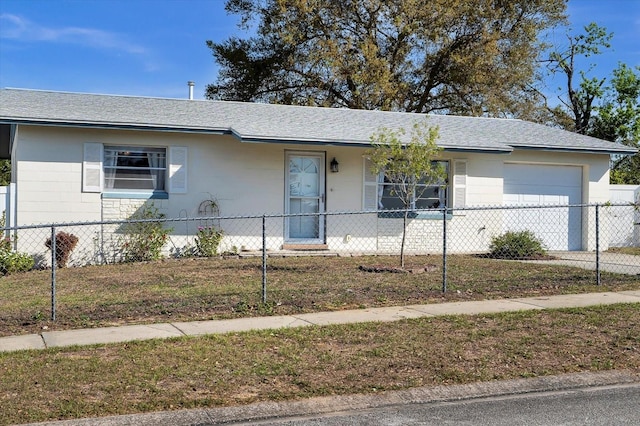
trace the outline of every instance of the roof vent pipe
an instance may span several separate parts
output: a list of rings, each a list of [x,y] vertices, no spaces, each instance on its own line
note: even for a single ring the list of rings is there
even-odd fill
[[[189,91],[189,100],[193,100],[193,87],[195,86],[195,82],[191,81],[188,81]]]

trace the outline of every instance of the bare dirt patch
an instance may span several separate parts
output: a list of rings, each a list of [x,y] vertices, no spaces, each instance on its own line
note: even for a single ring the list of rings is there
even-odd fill
[[[370,266],[364,265],[360,265],[359,269],[366,272],[381,273],[404,273],[421,274],[427,272],[434,272],[439,268],[435,265],[431,265],[408,267],[396,267],[381,265],[374,265]]]

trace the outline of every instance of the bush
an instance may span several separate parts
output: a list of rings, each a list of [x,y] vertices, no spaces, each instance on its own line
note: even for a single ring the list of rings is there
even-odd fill
[[[32,256],[28,254],[16,252],[12,250],[14,242],[11,237],[7,236],[0,238],[0,275],[4,275],[19,272],[25,272],[33,269],[35,262]],[[5,228],[5,220],[6,218],[4,210],[0,216],[0,228]]]
[[[78,243],[78,239],[75,235],[64,232],[58,232],[55,237],[56,251],[55,255],[56,261],[57,266],[61,268],[66,267],[68,261],[72,252]],[[52,247],[52,239],[48,238],[45,243],[46,246],[50,251]]]
[[[0,252],[7,252],[12,250],[12,242],[11,238],[7,237],[3,237],[5,238],[0,239]]]
[[[123,260],[126,262],[147,261],[162,259],[162,249],[168,238],[169,233],[173,230],[164,227],[161,221],[154,221],[149,219],[162,219],[166,216],[160,212],[153,204],[145,205],[129,218],[133,221],[122,226],[122,230],[125,235],[121,243],[121,248],[123,255]],[[145,220],[142,222],[135,222],[140,220]]]
[[[2,250],[0,253],[0,274],[4,275],[19,272],[25,272],[33,269],[35,262],[32,256],[26,253],[21,253],[13,251],[6,251]]]
[[[494,237],[489,248],[491,257],[507,259],[515,259],[538,258],[546,255],[546,250],[541,240],[530,231],[520,231],[518,232],[507,232],[497,237]]]
[[[33,269],[35,262],[32,256],[28,254],[16,252],[12,250],[13,243],[10,237],[5,237],[0,240],[0,274],[3,275],[19,272],[25,272]]]
[[[208,226],[206,227],[199,227],[195,240],[198,256],[209,257],[215,256],[217,253],[219,245],[223,237],[223,232],[212,226]]]

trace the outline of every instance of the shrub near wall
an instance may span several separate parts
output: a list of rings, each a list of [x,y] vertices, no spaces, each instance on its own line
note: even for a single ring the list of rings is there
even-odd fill
[[[541,240],[530,231],[521,231],[517,232],[511,231],[503,234],[493,239],[490,246],[490,257],[505,259],[527,259],[538,258],[546,256],[546,251]]]
[[[26,253],[20,253],[12,250],[12,240],[8,237],[4,237],[0,242],[0,274],[3,275],[19,272],[25,272],[31,270],[34,266],[35,262],[32,256]]]
[[[133,214],[130,218],[133,222],[124,224],[121,231],[125,234],[121,242],[121,249],[124,262],[131,262],[157,260],[162,258],[162,249],[168,239],[168,235],[172,232],[172,229],[164,227],[162,221],[155,221],[151,219],[162,219],[166,216],[159,212],[158,208],[152,203],[141,207],[139,211]],[[134,222],[138,220],[145,220],[142,222]]]
[[[223,237],[223,233],[214,226],[206,226],[204,227],[199,227],[196,235],[195,244],[196,242],[197,255],[205,257],[211,257],[217,254],[219,245]]]
[[[19,272],[25,272],[33,269],[35,262],[31,255],[24,253],[20,253],[12,250],[14,241],[9,237],[3,236],[0,240],[0,275],[4,275]],[[3,211],[0,217],[0,228],[5,228],[5,212]]]

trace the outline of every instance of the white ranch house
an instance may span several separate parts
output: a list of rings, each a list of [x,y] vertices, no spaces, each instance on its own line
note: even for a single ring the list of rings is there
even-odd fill
[[[250,103],[153,98],[13,89],[0,89],[0,152],[13,163],[12,180],[16,195],[10,215],[14,225],[116,220],[125,218],[150,199],[168,217],[193,217],[203,213],[202,204],[212,197],[218,201],[222,216],[372,210],[397,206],[381,177],[371,174],[365,154],[370,145],[370,136],[381,127],[410,129],[416,121],[426,120],[440,129],[438,142],[449,176],[445,188],[432,187],[415,203],[418,208],[447,206],[454,209],[449,221],[475,221],[473,214],[457,209],[480,206],[604,203],[610,199],[609,174],[610,154],[634,154],[629,147],[521,120],[274,105]],[[400,229],[399,220],[375,214],[361,217],[371,223],[332,226],[339,216],[321,220],[314,216],[284,220],[280,229],[271,229],[267,242],[270,250],[317,247],[337,251],[353,250],[358,240],[371,242],[381,251],[394,249]],[[555,250],[593,250],[595,241],[589,217],[577,209],[561,217],[540,215],[528,225],[543,234],[551,229],[545,220],[567,223],[552,239]],[[523,223],[505,223],[497,210],[495,220],[475,226],[486,233],[474,249],[483,251],[493,235]],[[427,213],[412,220],[410,227],[440,232],[441,224]],[[428,251],[442,244],[436,239],[409,241],[409,250]],[[242,245],[242,234],[225,230],[225,245]],[[331,161],[338,162],[338,171],[332,171]]]

